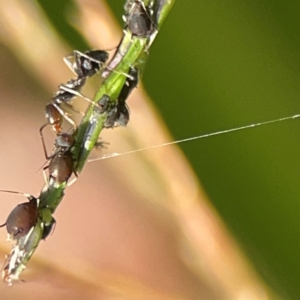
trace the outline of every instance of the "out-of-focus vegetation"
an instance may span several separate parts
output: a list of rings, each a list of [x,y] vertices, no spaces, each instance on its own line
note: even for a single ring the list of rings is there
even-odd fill
[[[300,9],[298,1],[250,1],[246,0],[220,1],[178,0],[153,46],[143,79],[147,90],[169,127],[175,139],[179,139],[282,117],[299,113],[298,101],[300,89],[300,60],[299,19],[297,13]],[[298,232],[300,228],[300,196],[299,187],[300,173],[299,150],[300,146],[299,121],[295,120],[191,142],[181,145],[211,201],[260,274],[271,287],[285,299],[298,299],[299,291],[300,272]],[[69,25],[66,14],[74,3],[70,1],[54,1],[38,0],[61,37],[75,48],[87,48],[86,40]],[[109,0],[109,4],[120,21],[123,9],[119,1]],[[157,199],[158,203],[168,199]]]
[[[190,0],[177,2],[164,28],[163,36],[159,37],[153,47],[144,80],[147,90],[159,108],[175,139],[197,135],[291,115],[299,113],[300,81],[300,3],[296,1],[265,0],[261,1],[236,0],[230,1],[213,0],[209,1]],[[284,291],[293,299],[298,299],[300,292],[300,262],[298,258],[300,251],[299,235],[300,231],[300,162],[299,151],[300,147],[299,120],[296,120],[192,142],[181,145],[198,175],[210,199],[267,282],[278,291]],[[108,1],[120,15],[121,12],[114,1]]]

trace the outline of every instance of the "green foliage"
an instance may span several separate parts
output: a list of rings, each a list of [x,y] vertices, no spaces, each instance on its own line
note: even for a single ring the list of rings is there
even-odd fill
[[[274,119],[299,113],[300,77],[300,43],[299,38],[300,22],[296,12],[299,11],[299,1],[204,1],[192,0],[177,2],[151,52],[151,62],[147,67],[144,82],[152,98],[155,102],[176,139],[232,128],[261,121]],[[300,192],[299,188],[300,176],[300,166],[299,153],[300,146],[299,121],[295,120],[264,127],[187,143],[181,146],[199,177],[210,199],[251,258],[256,267],[272,287],[279,291],[285,291],[293,299],[299,299],[300,263],[298,257],[300,252],[299,233]]]
[[[43,9],[49,20],[54,27],[64,40],[68,42],[71,47],[75,49],[84,50],[89,49],[88,45],[84,38],[71,26],[67,18],[68,14],[72,11],[76,10],[76,6],[72,0],[55,0],[51,1],[45,0],[37,0],[37,1]]]

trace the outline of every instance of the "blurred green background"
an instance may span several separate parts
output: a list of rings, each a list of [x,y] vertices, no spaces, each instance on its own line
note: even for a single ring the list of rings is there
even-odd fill
[[[300,77],[300,1],[255,0],[205,1],[193,0],[177,1],[153,46],[143,81],[148,92],[157,106],[175,139],[179,139],[292,115],[299,113]],[[195,141],[180,145],[200,179],[210,199],[257,269],[270,286],[286,298],[299,299],[300,291],[300,244],[299,240],[300,230],[300,193],[299,189],[300,175],[299,151],[300,147],[299,119]],[[65,10],[74,3],[69,0],[39,0],[63,37],[69,41],[73,48],[87,48],[76,32],[64,19]],[[123,11],[123,1],[109,0],[109,4],[120,22]]]

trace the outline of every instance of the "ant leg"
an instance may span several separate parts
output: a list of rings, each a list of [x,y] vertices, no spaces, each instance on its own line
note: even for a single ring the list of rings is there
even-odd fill
[[[111,71],[117,73],[115,74],[120,74],[125,76],[127,78],[131,80],[134,80],[134,77],[126,73],[117,71],[112,69]]]
[[[44,222],[44,228],[42,236],[43,241],[44,239],[45,241],[48,236],[53,234],[56,226],[56,221],[52,216],[51,214],[51,221],[49,222]],[[43,217],[42,215],[42,219],[43,221]],[[43,215],[43,212],[42,213]]]
[[[114,72],[114,73],[123,75],[127,78],[131,80],[134,80],[134,77],[128,74],[128,73],[116,71],[113,67],[111,67],[108,65],[103,73],[104,74],[103,77],[106,78],[107,74],[107,72]]]
[[[107,149],[107,145],[111,144],[107,142],[101,140],[101,138],[99,138],[96,143],[95,142],[94,148],[99,151],[102,151],[102,149]]]
[[[45,182],[45,183],[47,187],[48,190],[49,187],[49,182],[48,178],[46,174],[46,171],[45,170],[49,168],[49,165],[43,168],[43,175]]]
[[[15,191],[5,190],[0,189],[0,192],[5,193],[9,193],[14,194],[21,195],[25,197],[29,200],[33,199],[36,198],[31,195],[26,193],[20,192]]]
[[[40,129],[40,135],[42,142],[44,153],[47,160],[48,160],[52,157],[50,155],[49,157],[47,151],[44,138],[43,133],[43,129],[50,124],[47,123],[43,125]]]
[[[73,172],[75,176],[75,178],[74,178],[69,182],[67,183],[67,187],[69,187],[77,181],[78,177],[78,175],[76,171],[73,171]]]
[[[74,55],[69,55],[63,58],[64,62],[71,71],[76,75],[77,75],[77,73],[74,67],[74,63],[70,60],[73,59],[74,59]]]
[[[94,102],[79,92],[73,89],[67,87],[63,85],[62,84],[59,88],[59,89],[67,92],[78,97],[80,97],[84,99],[89,102],[89,103],[94,104]],[[72,105],[65,103],[67,102],[63,102],[66,104],[71,106]]]
[[[83,57],[89,60],[99,64],[102,65],[103,65],[103,62],[96,59],[92,57],[87,54],[84,53],[77,50],[72,51],[74,52],[74,56],[76,61],[76,58]]]
[[[74,129],[75,131],[77,127],[77,126],[73,120],[69,117],[67,113],[62,110],[59,106],[55,104],[55,106],[64,119],[68,121]]]
[[[70,118],[71,114],[70,114],[66,112],[62,112],[64,113],[63,117],[72,125],[72,128],[74,128],[74,132],[75,131],[77,127],[73,120]],[[79,114],[83,117],[86,115],[82,112],[74,108],[74,107],[71,103],[65,102],[62,103],[69,108],[74,112]],[[70,120],[72,120],[72,123],[71,122]]]

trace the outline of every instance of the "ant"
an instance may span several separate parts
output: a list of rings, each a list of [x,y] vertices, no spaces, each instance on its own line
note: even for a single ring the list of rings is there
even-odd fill
[[[93,103],[90,99],[82,95],[80,92],[86,82],[86,78],[78,78],[69,80],[66,84],[61,84],[58,88],[58,90],[52,98],[50,102],[46,105],[45,110],[45,115],[47,120],[47,124],[52,125],[52,129],[53,129],[55,133],[57,132],[55,126],[57,125],[61,125],[63,120],[62,118],[66,119],[72,126],[72,127],[76,128],[76,125],[72,118],[61,108],[62,103],[67,106],[77,113],[81,113],[74,109],[72,104],[72,100],[77,96],[81,97],[87,101]]]
[[[60,104],[64,103],[71,106],[70,102],[75,95],[81,95],[79,92],[84,84],[87,77],[93,76],[98,71],[108,58],[107,52],[100,50],[87,51],[83,53],[75,50],[73,56],[66,57],[66,63],[79,78],[70,80],[67,84],[61,85],[52,102],[47,104],[45,109],[47,122],[40,129],[40,134],[46,159],[50,162],[43,170],[49,169],[50,181],[56,184],[61,184],[67,182],[73,173],[78,176],[74,170],[74,160],[70,151],[74,144],[74,133],[76,130],[76,125],[72,119],[62,111]],[[129,120],[129,112],[125,102],[128,96],[138,82],[138,69],[131,67],[124,85],[119,95],[118,100],[116,105],[110,109],[107,120],[104,126],[108,128],[115,126],[126,126]],[[43,135],[43,129],[47,126],[52,126],[53,131],[56,133],[55,148],[54,152],[49,156],[47,152]],[[62,127],[63,117],[67,119],[72,126],[73,134],[63,132]],[[109,105],[107,98],[97,102],[99,111],[101,113],[107,110]],[[71,57],[74,57],[74,63],[71,62]],[[68,184],[71,185],[74,181]],[[100,144],[98,142],[96,146]]]
[[[60,85],[58,90],[53,97],[50,102],[46,104],[45,111],[45,116],[48,122],[41,127],[42,128],[48,125],[51,125],[54,132],[56,133],[60,132],[62,123],[63,122],[63,118],[69,122],[73,128],[76,128],[76,125],[72,118],[60,107],[62,103],[69,107],[73,110],[77,112],[73,107],[71,101],[75,96],[80,95],[89,101],[92,101],[80,94],[79,92],[84,84],[86,79],[71,80],[64,85]]]
[[[99,113],[108,112],[107,118],[104,124],[104,127],[109,128],[116,126],[126,126],[129,120],[129,112],[127,104],[126,106],[126,101],[131,92],[137,86],[139,78],[139,73],[137,67],[130,67],[127,79],[124,84],[121,90],[117,100],[116,104],[110,104],[110,97],[106,94],[102,96],[98,103],[98,107]]]
[[[60,184],[68,181],[73,172],[73,167],[74,163],[72,155],[70,151],[75,142],[74,134],[67,133],[63,132],[61,125],[62,125],[62,116],[55,106],[50,103],[46,105],[46,116],[48,123],[44,124],[40,129],[40,135],[42,142],[44,153],[46,158],[49,163],[43,170],[49,169],[50,179],[54,180],[54,182]],[[43,129],[48,125],[52,126],[53,131],[56,133],[55,145],[55,149],[53,153],[49,156],[47,151],[43,134]],[[45,180],[48,184],[48,181],[45,175]],[[75,174],[76,178],[77,176],[76,172]]]
[[[93,104],[95,104],[90,99],[82,95],[80,92],[85,84],[87,78],[91,77],[95,74],[100,71],[103,65],[108,60],[108,52],[101,50],[97,50],[85,51],[84,53],[74,50],[72,55],[65,57],[64,60],[66,64],[77,76],[77,78],[69,80],[66,84],[62,84],[59,86],[57,91],[51,100],[46,106],[45,111],[47,122],[44,126],[48,124],[51,125],[54,132],[58,133],[63,121],[62,117],[66,119],[75,129],[76,125],[72,118],[61,109],[61,104],[66,105],[74,111],[80,113],[72,107],[72,101],[74,97],[78,96]],[[73,58],[74,62],[70,59]]]

